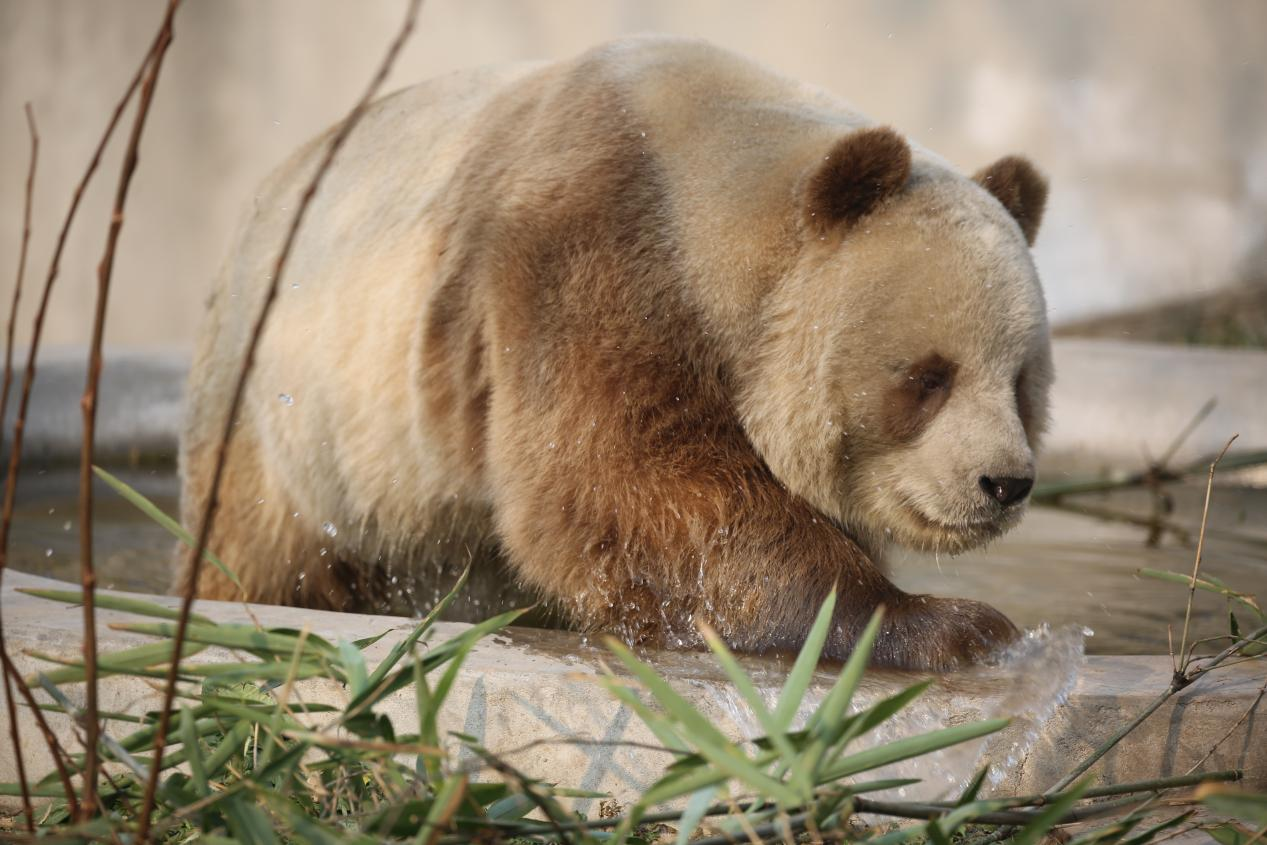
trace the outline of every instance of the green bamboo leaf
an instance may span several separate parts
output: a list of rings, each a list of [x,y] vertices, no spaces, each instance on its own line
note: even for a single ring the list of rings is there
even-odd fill
[[[842,790],[845,795],[859,795],[874,792],[900,788],[911,785],[917,784],[922,781],[918,778],[894,778],[860,782],[843,785]]]
[[[811,738],[800,757],[791,766],[790,781],[807,797],[811,793],[824,757],[834,748],[836,757],[848,741],[840,741],[857,719],[846,718],[845,713],[852,700],[871,655],[883,615],[882,609],[877,608],[860,636],[839,676],[826,697],[807,721],[806,729]],[[853,736],[863,731],[859,730],[848,733]]]
[[[394,630],[399,630],[396,628],[389,628],[375,635],[359,639],[353,641],[353,645],[362,651],[378,642]]]
[[[917,825],[909,825],[878,836],[868,838],[864,840],[867,845],[901,845],[925,837],[925,826]]]
[[[1251,832],[1232,822],[1226,822],[1201,828],[1213,838],[1218,845],[1250,845],[1251,839],[1262,839]]]
[[[486,811],[489,818],[504,821],[521,819],[535,808],[535,802],[525,794],[517,793],[500,799],[489,806]]]
[[[439,747],[440,743],[434,715],[438,709],[433,705],[429,686],[421,660],[416,655],[413,662],[414,676],[414,689],[419,729],[419,739],[422,744],[432,747]],[[440,761],[429,757],[420,757],[421,771],[429,783],[439,782],[441,775]]]
[[[295,841],[304,842],[313,842],[313,845],[372,845],[379,841],[363,834],[352,834],[341,826],[333,830],[308,815],[293,803],[282,803],[281,808],[295,833]]]
[[[926,679],[876,703],[869,708],[842,722],[832,736],[833,741],[837,744],[837,756],[852,739],[865,734],[889,719],[926,691],[933,683],[933,679]]]
[[[797,753],[788,739],[785,732],[766,705],[764,700],[749,677],[721,638],[712,630],[705,627],[702,632],[706,642],[739,695],[758,721],[772,744],[783,756],[784,764],[789,767],[794,764]]]
[[[879,607],[873,614],[858,639],[846,663],[828,695],[807,721],[806,730],[811,731],[816,730],[820,724],[836,724],[842,721],[872,654],[884,613],[883,607]]]
[[[174,649],[174,642],[167,640],[159,642],[148,643],[128,649],[100,655],[97,666],[99,676],[123,674],[132,674],[139,670],[170,662]],[[63,668],[43,672],[41,676],[54,685],[82,682],[85,678],[85,671],[82,662],[64,661],[60,658],[33,651],[33,655],[50,662],[64,663]],[[195,643],[186,643],[182,650],[182,660],[201,652],[207,646]],[[28,685],[34,687],[38,684],[38,679],[27,679]],[[166,671],[156,674],[161,677],[166,677]]]
[[[1163,821],[1144,830],[1129,839],[1122,840],[1118,845],[1145,845],[1154,841],[1159,833],[1184,823],[1194,815],[1195,811],[1190,810]]]
[[[527,608],[505,612],[468,628],[456,637],[429,649],[421,658],[424,672],[428,672],[452,658],[467,640],[478,641],[488,634],[507,626],[525,612]],[[351,702],[348,707],[349,712],[360,709],[390,695],[398,690],[410,685],[413,678],[413,666],[397,672],[389,681],[374,683],[372,679],[365,697]]]
[[[676,728],[665,719],[647,707],[635,691],[629,688],[624,681],[610,676],[602,676],[598,680],[610,693],[637,714],[665,748],[686,756],[672,765],[677,766],[683,759],[694,758],[695,762],[684,764],[695,766],[703,764],[703,758],[689,753],[689,747],[678,734]]]
[[[722,783],[733,777],[732,773],[716,765],[705,765],[690,770],[669,772],[649,788],[639,800],[637,806],[648,807],[667,802],[695,792],[709,786]],[[754,757],[751,762],[754,767],[759,769],[777,759],[776,752],[765,752]],[[781,787],[778,792],[791,792],[785,787]],[[774,795],[767,796],[779,800]]]
[[[103,732],[100,736],[101,744],[109,751],[109,755],[102,755],[106,760],[110,756],[128,766],[139,779],[144,780],[148,779],[149,774],[148,769],[144,766],[115,740]],[[76,766],[77,771],[82,771],[84,763],[81,759]]]
[[[235,840],[252,845],[273,845],[280,842],[275,834],[271,820],[258,805],[240,794],[225,803],[223,811],[229,831]]]
[[[445,611],[467,583],[472,566],[468,564],[449,593],[433,607],[408,636],[394,646],[389,653],[368,678],[368,686],[372,688],[377,687],[387,675],[414,646],[417,641],[428,632],[437,618]]]
[[[337,644],[345,679],[353,698],[359,697],[365,693],[368,687],[368,671],[362,654],[352,643],[342,640]]]
[[[140,510],[148,517],[166,530],[190,549],[194,548],[196,539],[175,520],[169,516],[144,496],[124,482],[95,464],[93,470],[97,476],[126,500]],[[214,566],[242,591],[243,587],[237,575],[210,550],[205,549],[202,557]]]
[[[989,765],[987,764],[981,768],[965,788],[955,803],[959,807],[975,801],[989,773]]]
[[[181,718],[178,732],[189,768],[191,780],[199,796],[204,797],[210,793],[210,789],[199,740],[194,730],[195,721],[189,709],[186,707],[181,709]]]
[[[415,835],[429,812],[434,802],[431,797],[419,799],[413,799],[389,805],[371,814],[362,824],[362,829],[368,833],[381,837],[400,838]]]
[[[698,746],[702,740],[715,746],[725,747],[730,744],[729,740],[705,717],[692,705],[672,688],[655,670],[640,660],[621,642],[613,638],[607,638],[606,645],[617,657],[629,672],[638,679],[669,717],[680,724],[685,736]]]
[[[418,831],[414,841],[420,845],[431,845],[440,834],[455,813],[466,791],[467,776],[451,777],[444,782],[437,791],[433,802],[427,813],[423,824]]]
[[[1239,603],[1255,612],[1261,619],[1265,616],[1254,595],[1237,591],[1211,577],[1206,576],[1195,579],[1195,585],[1196,589],[1220,595],[1232,601]],[[1146,577],[1178,584],[1189,586],[1194,583],[1190,574],[1186,574],[1149,568],[1141,568],[1136,570],[1137,574]]]
[[[292,666],[280,661],[263,661],[265,662],[209,663],[182,665],[181,670],[182,676],[212,678],[223,681],[263,681],[267,680],[284,681],[292,675],[293,670],[295,680],[301,680],[313,677],[329,677],[330,671],[327,664],[308,661],[299,664],[292,670]]]
[[[1267,826],[1267,794],[1253,793],[1226,787],[1207,786],[1202,788],[1198,794],[1202,803],[1221,815],[1230,816],[1248,821],[1257,826]]]
[[[155,602],[104,592],[98,592],[93,595],[97,609],[112,610],[165,619],[179,619],[180,609],[167,607]],[[82,591],[18,587],[15,592],[78,606],[82,604]],[[217,624],[205,616],[191,612],[189,620],[203,624],[212,625]]]
[[[852,754],[837,761],[823,772],[820,782],[828,782],[910,758],[919,756],[994,733],[1004,728],[1010,721],[1006,719],[994,719],[969,724],[950,727],[899,740]]]
[[[30,785],[29,790],[32,797],[57,799],[65,797],[65,791],[55,776],[52,784],[44,784]],[[23,794],[20,783],[15,782],[2,782],[0,786],[0,796],[7,797],[19,797]],[[80,794],[80,788],[75,788],[76,795]]]
[[[446,665],[445,670],[435,688],[430,695],[423,725],[425,735],[438,738],[437,720],[441,709],[456,679],[457,675],[467,656],[476,643],[474,638],[466,641],[463,645]]]
[[[241,624],[205,625],[192,623],[187,626],[186,637],[187,641],[229,649],[238,649],[265,656],[282,655],[290,658],[300,645],[300,636],[258,629],[251,625]],[[177,626],[167,622],[152,623],[121,623],[110,625],[112,629],[153,636],[171,638],[175,636]],[[303,639],[302,652],[305,656],[335,659],[338,652],[317,638],[308,637]]]
[[[790,729],[797,710],[804,698],[810,682],[817,667],[824,643],[830,630],[836,599],[836,592],[833,588],[823,603],[786,680],[773,717],[779,733],[785,733]]]
[[[716,786],[710,786],[695,792],[688,801],[678,824],[678,834],[676,840],[676,845],[687,845],[691,837],[699,826],[712,802],[714,796],[718,790]]]
[[[1012,839],[1012,845],[1037,845],[1040,839],[1052,829],[1061,817],[1065,815],[1081,797],[1095,779],[1095,775],[1087,775],[1054,800],[1046,807]]]
[[[239,757],[245,757],[245,745],[251,733],[252,725],[245,721],[237,721],[223,737],[212,753],[204,761],[205,774],[208,779],[219,777],[222,770],[226,768],[230,762]]]

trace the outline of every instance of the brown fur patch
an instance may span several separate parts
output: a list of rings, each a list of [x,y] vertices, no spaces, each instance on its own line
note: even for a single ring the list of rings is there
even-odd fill
[[[958,366],[937,353],[931,353],[907,368],[900,382],[888,390],[884,419],[886,433],[897,442],[907,442],[918,436],[931,421],[950,396]]]
[[[1033,244],[1044,212],[1048,191],[1048,181],[1026,158],[1012,155],[1003,158],[977,172],[973,178],[995,197],[1018,223],[1028,243]]]
[[[911,168],[911,150],[905,139],[889,127],[875,127],[852,132],[839,140],[825,158],[824,162],[811,178],[807,187],[806,214],[811,227],[821,234],[839,225],[851,225],[875,209],[881,202],[901,189],[909,177]]]

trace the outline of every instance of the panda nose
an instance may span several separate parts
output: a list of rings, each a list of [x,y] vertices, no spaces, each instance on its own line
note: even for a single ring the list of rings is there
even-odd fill
[[[1025,478],[1005,477],[993,478],[986,476],[981,476],[979,480],[980,486],[988,496],[996,500],[1004,507],[1008,507],[1021,501],[1028,495],[1033,485],[1033,478]]]

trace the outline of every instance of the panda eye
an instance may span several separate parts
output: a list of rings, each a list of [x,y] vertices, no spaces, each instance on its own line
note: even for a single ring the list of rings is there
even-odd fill
[[[918,377],[921,393],[930,394],[946,389],[949,385],[949,379],[946,373],[940,371],[922,372]]]
[[[917,436],[930,421],[935,418],[952,393],[959,365],[940,354],[933,352],[914,362],[903,362],[900,379],[895,379],[889,395],[888,412],[885,424],[886,432],[897,441],[906,442]]]

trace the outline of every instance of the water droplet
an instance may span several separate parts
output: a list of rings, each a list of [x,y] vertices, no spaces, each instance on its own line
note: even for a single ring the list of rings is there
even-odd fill
[[[328,536],[333,537],[338,534],[338,529],[331,521],[324,521],[322,524],[322,531]]]
[[[283,404],[287,406],[293,406],[294,402],[293,398],[290,394],[282,393],[278,395],[278,400]]]
[[[63,523],[63,531],[69,532],[72,528],[72,522],[68,520]]]
[[[51,558],[53,555],[53,548],[50,548],[46,549],[45,554],[46,558]]]

